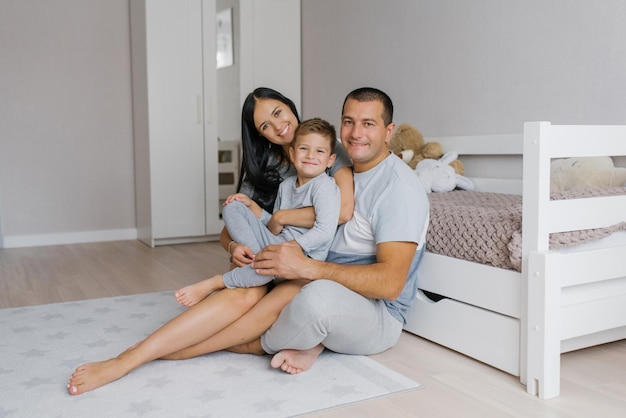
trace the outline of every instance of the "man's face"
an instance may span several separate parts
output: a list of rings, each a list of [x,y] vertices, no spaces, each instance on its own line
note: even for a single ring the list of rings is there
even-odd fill
[[[364,172],[374,167],[389,155],[387,145],[393,131],[394,123],[385,126],[382,118],[383,110],[383,104],[379,101],[360,102],[353,99],[348,99],[345,104],[342,117],[340,135],[342,144],[353,161],[355,172]]]

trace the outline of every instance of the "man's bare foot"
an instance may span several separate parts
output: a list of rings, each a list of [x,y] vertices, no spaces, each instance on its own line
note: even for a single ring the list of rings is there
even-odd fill
[[[271,366],[274,368],[279,368],[289,374],[298,374],[307,370],[313,365],[319,355],[320,355],[324,348],[322,344],[307,350],[295,350],[289,349],[283,350],[274,355],[271,361]]]
[[[175,297],[179,304],[188,307],[190,307],[196,304],[205,298],[215,290],[218,288],[215,285],[215,277],[203,280],[194,284],[181,288],[175,292]]]

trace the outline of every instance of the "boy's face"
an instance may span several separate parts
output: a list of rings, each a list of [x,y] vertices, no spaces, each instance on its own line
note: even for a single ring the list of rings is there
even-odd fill
[[[334,163],[336,155],[331,153],[330,140],[322,135],[315,133],[297,136],[293,145],[289,150],[291,160],[297,171],[299,180],[314,178],[322,173]]]

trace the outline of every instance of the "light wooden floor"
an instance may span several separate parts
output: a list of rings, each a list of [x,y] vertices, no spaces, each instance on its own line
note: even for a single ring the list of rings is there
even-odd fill
[[[423,384],[423,389],[361,403],[316,414],[320,417],[427,417],[431,418],[444,417],[626,417],[626,340],[565,354],[562,358],[561,397],[544,402],[527,394],[517,378],[411,334],[405,332],[397,346],[372,358]],[[166,246],[152,249],[137,241],[117,242],[0,250],[0,308],[23,306],[140,293],[171,290],[225,270],[228,266],[226,254],[217,243]],[[68,376],[58,376],[62,381]]]

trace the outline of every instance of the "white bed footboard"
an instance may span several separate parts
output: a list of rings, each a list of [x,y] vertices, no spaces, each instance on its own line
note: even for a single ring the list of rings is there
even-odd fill
[[[419,278],[420,289],[440,295],[444,300],[431,301],[421,292],[407,318],[406,330],[473,357],[515,375],[519,374],[521,382],[527,384],[527,392],[545,399],[558,396],[560,391],[560,353],[572,350],[626,338],[626,243],[615,244],[611,247],[598,247],[591,250],[549,250],[549,233],[613,226],[626,220],[626,195],[565,200],[550,200],[550,161],[555,158],[595,156],[626,156],[626,126],[559,126],[544,122],[531,122],[524,125],[524,135],[500,135],[426,139],[440,142],[446,152],[457,151],[466,168],[465,175],[474,180],[477,190],[518,194],[523,191],[522,246],[522,273],[518,273],[429,253],[425,255]],[[497,338],[484,338],[484,330],[497,329]]]
[[[556,201],[550,199],[550,162],[552,158],[592,156],[626,156],[626,126],[556,126],[544,121],[525,124],[524,135],[523,219],[523,258],[522,277],[526,282],[526,311],[522,316],[522,359],[526,359],[526,374],[527,392],[545,399],[558,396],[560,391],[560,354],[563,350],[561,341],[585,338],[587,344],[606,342],[608,334],[614,339],[626,338],[626,274],[626,247],[618,247],[576,252],[548,251],[549,233],[606,227],[626,221],[626,195]],[[579,348],[585,345],[569,342]],[[594,335],[599,337],[598,341],[592,340]]]

